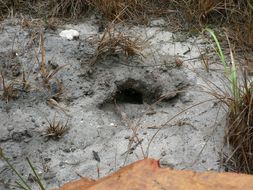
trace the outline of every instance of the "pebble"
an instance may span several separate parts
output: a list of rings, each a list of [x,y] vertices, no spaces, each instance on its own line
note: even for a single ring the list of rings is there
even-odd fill
[[[78,38],[80,34],[79,33],[78,31],[71,29],[67,30],[63,30],[62,33],[61,31],[59,35],[64,38],[68,38],[66,39],[71,40]]]
[[[188,94],[187,95],[180,97],[181,102],[184,103],[188,103],[193,101],[192,98],[193,100],[193,96]]]
[[[45,173],[43,178],[45,179],[43,180],[48,180],[52,179],[56,177],[56,173],[54,172],[48,172],[46,173]]]
[[[5,142],[11,139],[7,134],[6,136],[4,136],[0,138],[0,142]]]
[[[35,182],[36,182],[36,177],[34,176],[30,173],[29,174],[27,180],[32,183]]]
[[[33,118],[30,120],[34,123],[35,123],[35,119]]]
[[[62,167],[64,166],[64,162],[62,161],[60,161],[59,166]]]
[[[57,63],[50,61],[50,65],[53,70],[54,68],[54,70],[58,68],[59,66]]]
[[[25,135],[30,138],[33,136],[31,132],[32,131],[26,130],[25,131]]]
[[[41,126],[40,125],[36,123],[33,125],[37,128]]]
[[[47,157],[45,158],[44,159],[45,162],[50,162],[51,160],[51,158]]]
[[[14,128],[14,127],[10,125],[10,126],[7,127],[7,129],[9,132],[15,129]]]
[[[63,152],[68,153],[72,152],[71,151],[71,149],[70,148],[67,148],[63,149]]]
[[[175,166],[174,164],[167,162],[169,161],[164,160],[160,160],[159,163],[161,167],[168,167],[173,169]]]
[[[24,142],[27,143],[31,141],[31,139],[25,139]]]
[[[130,139],[130,138],[129,134],[128,136],[123,137],[126,139]]]
[[[162,151],[161,154],[161,156],[164,156],[162,157],[166,156],[166,151]]]
[[[12,136],[12,140],[17,142],[21,142],[23,140],[23,136],[22,132],[13,132],[11,136]]]

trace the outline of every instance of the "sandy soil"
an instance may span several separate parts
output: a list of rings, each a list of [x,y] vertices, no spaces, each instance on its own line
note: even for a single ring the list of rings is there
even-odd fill
[[[143,158],[143,153],[153,158],[159,159],[162,165],[179,169],[190,169],[199,171],[212,170],[220,171],[219,160],[219,154],[222,150],[225,124],[225,111],[218,102],[209,95],[200,90],[210,86],[211,82],[222,87],[222,66],[215,63],[210,65],[208,73],[198,56],[211,47],[200,37],[190,37],[177,33],[168,32],[162,20],[154,20],[150,26],[144,27],[131,27],[121,26],[124,32],[138,36],[148,41],[146,47],[143,51],[144,58],[137,57],[127,58],[121,55],[109,57],[100,61],[91,68],[85,63],[86,58],[94,51],[94,47],[86,39],[98,33],[99,27],[95,18],[75,25],[67,25],[59,27],[56,31],[46,30],[44,35],[45,41],[45,60],[50,62],[52,68],[66,64],[68,65],[59,71],[51,82],[52,88],[49,90],[44,87],[39,77],[39,67],[36,61],[35,51],[38,46],[38,38],[31,39],[36,35],[32,29],[24,28],[9,19],[0,24],[0,67],[4,74],[7,85],[12,81],[22,81],[22,71],[28,72],[32,68],[29,78],[31,88],[26,92],[21,89],[20,85],[15,85],[17,99],[8,101],[0,100],[0,147],[4,150],[5,154],[28,181],[33,185],[31,173],[25,158],[29,156],[48,189],[59,186],[68,181],[84,176],[96,179],[98,175],[97,169],[99,168],[99,177],[105,176],[123,166],[136,160]],[[48,138],[43,134],[48,125],[47,119],[52,121],[55,117],[56,121],[68,122],[69,132],[57,140]],[[9,184],[13,184],[16,178],[4,162],[0,161],[0,189],[13,189]],[[62,108],[50,107],[47,100],[60,90],[56,78],[63,84],[64,88],[59,102]],[[80,33],[79,39],[70,41],[58,36],[62,29],[77,29]],[[179,67],[175,62],[176,57],[185,61]],[[160,96],[168,95],[164,100],[153,104]],[[140,141],[132,141],[135,129]],[[152,138],[160,126],[164,127]],[[113,102],[117,99],[117,107]],[[3,88],[1,84],[1,93]]]

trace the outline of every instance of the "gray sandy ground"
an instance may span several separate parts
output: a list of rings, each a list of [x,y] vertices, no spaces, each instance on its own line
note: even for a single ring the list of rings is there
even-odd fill
[[[190,169],[198,171],[214,170],[219,171],[219,154],[222,150],[224,133],[225,117],[225,111],[217,100],[211,100],[196,106],[196,104],[214,98],[202,90],[214,83],[222,88],[222,67],[217,64],[211,64],[208,73],[199,57],[202,52],[208,46],[201,37],[194,37],[181,40],[178,36],[155,24],[148,27],[135,27],[123,30],[147,40],[147,45],[143,52],[144,57],[127,58],[121,55],[110,57],[100,61],[91,70],[84,61],[90,53],[94,52],[94,47],[85,39],[98,34],[98,27],[93,19],[79,24],[62,26],[57,31],[45,30],[45,60],[57,66],[68,64],[56,74],[57,79],[63,84],[64,88],[60,103],[64,110],[52,108],[47,104],[47,100],[54,94],[54,87],[50,90],[44,87],[41,81],[35,78],[39,76],[35,53],[39,39],[31,40],[33,33],[32,29],[24,28],[10,21],[6,21],[1,24],[0,39],[0,67],[6,77],[6,82],[23,80],[19,72],[23,70],[27,72],[33,68],[29,78],[31,86],[30,92],[24,92],[17,85],[18,98],[7,103],[4,99],[0,101],[0,147],[4,150],[5,154],[27,180],[31,180],[31,172],[24,158],[29,157],[46,185],[47,189],[58,187],[64,183],[82,176],[97,179],[98,175],[97,168],[99,168],[99,178],[107,175],[127,164],[143,158],[143,153],[148,156],[160,160],[162,165],[179,169]],[[58,140],[46,138],[43,134],[48,125],[47,119],[52,121],[55,117],[57,121],[67,122],[70,129],[68,133]],[[14,184],[16,177],[2,160],[0,163],[0,189],[16,189],[8,184]],[[60,37],[58,32],[72,28],[80,31],[80,39],[69,41]],[[177,57],[186,61],[181,66],[177,66],[174,62]],[[140,142],[131,140],[135,129]],[[167,95],[164,100],[153,104],[159,97]],[[160,126],[164,127],[152,138]],[[98,153],[99,159],[94,157],[93,151]],[[113,101],[116,97],[117,105]],[[181,112],[178,116],[169,120]]]

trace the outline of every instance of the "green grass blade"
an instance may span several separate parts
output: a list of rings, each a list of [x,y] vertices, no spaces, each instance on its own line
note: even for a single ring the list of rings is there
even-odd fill
[[[32,170],[34,175],[35,175],[36,179],[37,182],[41,189],[41,190],[45,190],[45,188],[41,181],[41,180],[35,170],[35,169],[32,164],[28,157],[26,159],[29,165]]]
[[[228,78],[229,78],[230,86],[231,93],[235,102],[233,103],[235,104],[231,105],[232,112],[234,112],[235,113],[237,109],[236,105],[240,98],[240,95],[238,83],[238,78],[237,71],[234,58],[233,52],[231,48],[232,48],[228,37],[226,33],[226,37],[229,45],[230,55],[232,66],[231,68],[227,65],[224,54],[221,47],[218,39],[215,33],[212,29],[208,28],[205,28],[204,31],[206,31],[210,34],[214,41],[217,48],[216,50],[221,61],[224,67],[225,73]]]
[[[17,186],[16,187],[23,190],[28,190],[21,182],[17,181],[16,181],[15,182]]]
[[[26,187],[27,190],[32,190],[23,178],[15,168],[9,161],[7,157],[6,158],[1,148],[0,149],[0,158],[2,158],[7,164],[11,169],[18,177]]]
[[[230,74],[228,72],[228,66],[225,60],[225,57],[219,42],[217,37],[212,29],[208,28],[205,28],[204,31],[207,31],[212,37],[215,42],[218,52],[217,50],[220,59],[224,67],[225,71],[226,74]]]

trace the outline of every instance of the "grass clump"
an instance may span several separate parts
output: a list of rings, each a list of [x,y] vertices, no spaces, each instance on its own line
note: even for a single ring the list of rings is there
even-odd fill
[[[146,18],[147,20],[147,15],[151,15],[150,14],[155,12],[155,10],[159,8],[158,7],[153,5],[151,1],[145,0],[138,0],[140,1],[132,0],[118,0],[114,1],[108,0],[90,0],[91,5],[102,14],[102,15],[110,20],[114,20],[116,18],[119,20],[134,20],[145,21]]]
[[[228,77],[229,86],[228,91],[219,89],[220,92],[216,93],[216,92],[211,93],[228,107],[228,116],[226,132],[226,142],[232,153],[226,159],[223,164],[231,171],[253,174],[253,83],[251,79],[248,75],[246,70],[239,72],[236,67],[233,50],[229,41],[228,36],[227,38],[229,45],[231,66],[229,66],[225,59],[224,54],[217,37],[213,30],[207,28],[207,30],[211,35],[215,42],[216,48],[221,61],[223,63],[226,76]],[[242,73],[242,76],[238,75]]]
[[[88,0],[54,0],[50,2],[50,6],[53,7],[52,10],[52,16],[63,16],[65,17],[67,15],[75,18],[87,12],[90,8]]]
[[[53,69],[53,70],[49,68],[50,67],[46,65],[45,60],[45,54],[44,37],[42,32],[40,35],[40,40],[41,58],[41,62],[40,64],[38,52],[36,55],[36,60],[39,66],[39,69],[40,75],[42,79],[44,86],[45,86],[49,89],[51,89],[51,86],[50,81],[54,79],[56,74],[66,66],[68,65],[66,65],[58,66],[57,68]],[[57,84],[60,84],[57,79]]]
[[[239,1],[237,0],[185,0],[175,0],[171,1],[161,0],[114,0],[66,0],[38,1],[30,0],[26,1],[22,0],[15,0],[11,1],[7,0],[0,0],[0,18],[8,15],[14,16],[19,13],[30,15],[33,17],[42,17],[46,20],[52,17],[70,18],[68,17],[77,18],[86,15],[91,11],[96,11],[105,18],[111,21],[116,19],[118,21],[134,21],[134,23],[148,24],[151,17],[164,15],[165,16],[173,16],[168,20],[172,22],[171,27],[178,25],[180,29],[194,30],[206,25],[224,26],[229,28],[229,36],[235,40],[238,45],[252,48],[253,44],[253,4],[252,0]]]
[[[3,72],[1,72],[0,80],[2,81],[2,92],[1,96],[3,100],[4,100],[8,103],[9,101],[13,99],[17,99],[19,97],[19,93],[17,89],[15,87],[15,83],[12,81],[7,84],[5,80],[5,78]]]
[[[136,56],[134,55],[141,56],[141,51],[143,50],[144,46],[144,41],[143,41],[137,37],[132,36],[116,30],[111,24],[98,38],[94,38],[92,39],[92,43],[94,43],[96,47],[94,54],[93,54],[88,62],[90,65],[94,65],[97,61],[98,60],[103,59],[109,56],[117,55],[121,54],[128,57],[129,56]]]
[[[54,121],[51,121],[47,120],[48,124],[48,126],[45,131],[45,135],[47,138],[51,138],[55,140],[59,139],[60,138],[66,133],[69,131],[68,123],[67,121],[64,125],[61,121],[56,121],[55,116],[53,120]]]
[[[252,0],[239,1],[235,0],[202,0],[204,1],[196,0],[176,0],[171,2],[170,6],[171,6],[178,10],[178,12],[182,19],[181,20],[183,28],[186,28],[187,30],[196,28],[197,29],[202,26],[216,26],[227,27],[230,38],[234,40],[238,44],[237,48],[252,48],[253,44],[253,16],[253,4]],[[184,23],[191,23],[189,25]]]

